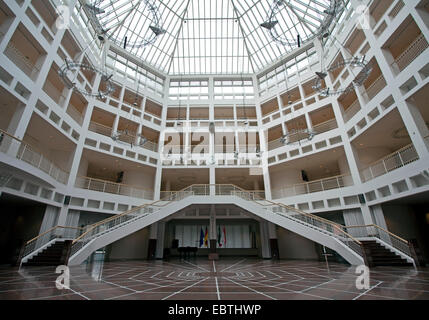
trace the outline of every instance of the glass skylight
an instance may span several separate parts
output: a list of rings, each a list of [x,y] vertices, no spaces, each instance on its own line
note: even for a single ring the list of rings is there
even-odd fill
[[[117,45],[121,46],[127,37],[127,44],[141,43],[152,35],[152,31],[149,27],[155,19],[147,4],[156,6],[166,33],[158,37],[153,44],[145,47],[139,46],[126,46],[129,52],[162,71],[171,75],[188,74],[246,74],[254,73],[271,63],[278,60],[297,47],[292,45],[279,45],[260,24],[269,19],[273,0],[100,0],[96,0],[98,6],[106,12],[97,16],[103,28],[111,32]],[[298,33],[304,40],[320,26],[324,16],[323,11],[328,9],[331,1],[327,0],[280,0],[281,4],[274,18],[278,21],[275,32],[286,39],[296,39]]]

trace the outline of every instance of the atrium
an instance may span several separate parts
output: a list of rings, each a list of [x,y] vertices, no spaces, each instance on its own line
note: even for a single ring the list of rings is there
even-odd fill
[[[193,300],[304,299],[428,299],[429,219],[429,0],[4,0],[0,2],[0,202],[2,218],[0,238],[0,299],[189,299]],[[55,270],[59,266],[71,269],[70,288],[59,289]],[[365,289],[356,286],[356,269],[364,265],[372,277]]]

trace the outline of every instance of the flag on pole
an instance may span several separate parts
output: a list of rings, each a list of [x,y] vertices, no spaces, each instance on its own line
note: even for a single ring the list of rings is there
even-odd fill
[[[222,243],[221,241],[222,235],[220,226],[218,226],[218,246],[221,247],[222,247]]]
[[[204,244],[207,248],[208,246],[208,231],[207,227],[206,227],[204,239]]]
[[[226,229],[224,225],[223,227],[223,246],[226,247],[226,241],[227,243],[226,238]]]
[[[204,232],[202,226],[200,230],[200,235],[199,246],[202,247],[204,243]]]

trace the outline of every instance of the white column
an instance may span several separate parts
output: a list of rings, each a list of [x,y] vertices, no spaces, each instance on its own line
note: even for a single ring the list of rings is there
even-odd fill
[[[161,221],[156,224],[158,224],[157,233],[156,253],[155,255],[157,260],[158,259],[162,259],[163,257],[164,246],[165,232],[165,222]]]
[[[267,259],[271,258],[270,246],[269,241],[269,234],[268,225],[267,221],[262,221],[259,223],[260,227],[260,234],[261,250],[261,254],[262,258]]]
[[[217,239],[216,222],[216,214],[215,205],[212,204],[210,210],[210,235],[209,233],[210,240],[215,240]]]
[[[215,167],[213,166],[212,165],[209,169],[209,177],[210,191],[210,195],[214,196],[216,192],[216,188],[215,183],[216,185],[215,171]]]

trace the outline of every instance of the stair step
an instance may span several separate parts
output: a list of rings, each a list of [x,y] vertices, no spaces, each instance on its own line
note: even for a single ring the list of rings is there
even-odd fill
[[[403,266],[412,267],[413,265],[412,263],[404,262],[380,262],[373,265],[378,266],[396,266],[394,267]]]
[[[21,265],[26,266],[50,266],[57,265],[61,263],[61,259],[63,252],[65,243],[62,241],[56,242],[45,248],[26,262]]]

